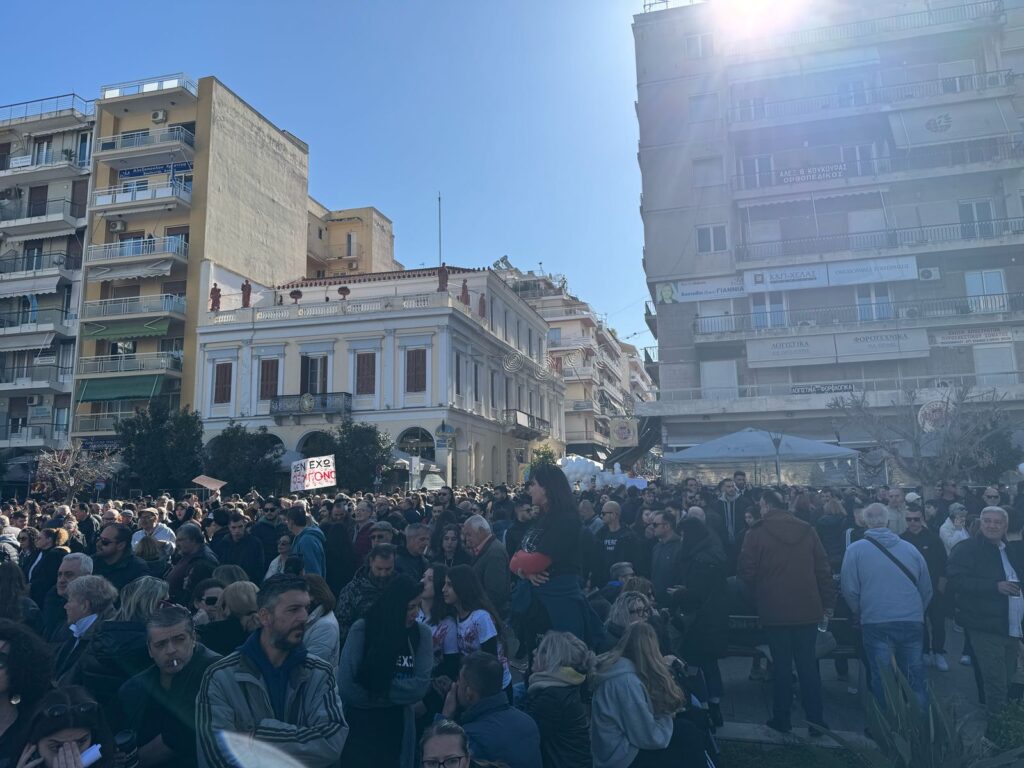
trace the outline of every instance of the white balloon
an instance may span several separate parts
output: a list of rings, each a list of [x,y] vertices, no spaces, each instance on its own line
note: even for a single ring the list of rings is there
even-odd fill
[[[1024,463],[1020,463],[1022,464],[1018,465],[1018,472],[1021,472],[1019,473],[1024,474]]]

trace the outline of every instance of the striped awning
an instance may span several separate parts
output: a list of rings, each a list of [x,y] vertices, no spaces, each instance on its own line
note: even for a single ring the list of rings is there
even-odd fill
[[[88,271],[87,281],[91,283],[124,279],[138,279],[170,275],[173,263],[171,259],[162,259],[134,264],[107,266],[91,266]]]
[[[82,338],[101,340],[116,340],[138,338],[166,336],[170,322],[169,317],[147,321],[137,320],[128,320],[124,321],[108,320],[102,323],[96,322],[82,322]]]

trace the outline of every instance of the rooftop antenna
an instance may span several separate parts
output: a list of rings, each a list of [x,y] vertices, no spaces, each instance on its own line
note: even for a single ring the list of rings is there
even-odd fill
[[[442,200],[440,190],[438,196],[438,266],[440,267],[442,263]]]

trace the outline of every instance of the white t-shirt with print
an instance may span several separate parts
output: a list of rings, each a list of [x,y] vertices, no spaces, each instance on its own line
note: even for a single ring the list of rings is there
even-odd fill
[[[457,651],[460,655],[467,655],[482,650],[482,644],[493,638],[497,638],[498,657],[502,664],[503,670],[503,677],[502,688],[507,688],[511,683],[511,675],[506,656],[505,649],[492,618],[486,610],[477,609],[464,619],[456,621],[457,631],[456,635]]]

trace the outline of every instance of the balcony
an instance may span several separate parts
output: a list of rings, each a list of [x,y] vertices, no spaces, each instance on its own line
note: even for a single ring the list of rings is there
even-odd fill
[[[100,318],[115,318],[145,315],[163,315],[174,314],[183,316],[185,312],[185,301],[184,297],[168,294],[152,295],[83,302],[81,319],[90,320]]]
[[[119,411],[100,414],[90,414],[76,415],[74,419],[74,425],[73,432],[78,433],[114,433],[117,422],[124,419],[131,418],[137,415],[135,411]]]
[[[270,413],[278,425],[290,422],[297,424],[301,422],[301,417],[305,415],[322,415],[328,423],[351,418],[352,408],[352,395],[346,392],[316,394],[286,395],[272,397],[270,401]]]
[[[579,413],[582,412],[600,412],[601,407],[595,400],[567,400],[565,403],[565,407],[567,411]]]
[[[78,229],[85,226],[86,209],[83,204],[64,199],[31,202],[15,199],[0,200],[0,231],[8,238],[18,237],[24,239],[28,236],[53,237],[74,233]]]
[[[73,373],[71,368],[63,368],[53,364],[34,364],[22,366],[12,366],[5,368],[0,368],[0,392],[15,392],[19,394],[29,394],[51,390],[69,392]]]
[[[548,421],[516,409],[505,409],[502,420],[511,436],[525,440],[536,440],[550,435],[551,427]]]
[[[54,448],[66,445],[68,438],[67,425],[53,425],[49,424],[37,425],[29,425],[18,423],[13,423],[5,420],[0,426],[0,448],[14,448],[18,447],[31,448]]]
[[[1024,401],[1024,371],[935,374],[919,377],[852,379],[833,381],[765,384],[717,388],[690,388],[659,391],[659,400],[638,404],[637,416],[699,416],[717,414],[806,412],[815,411],[832,412],[830,405],[837,397],[863,394],[871,406],[883,408],[907,402],[907,392],[914,392],[914,402],[920,403],[942,397],[953,389],[964,389],[975,395],[991,394],[993,390],[1005,401]]]
[[[961,75],[938,79],[873,87],[842,93],[834,93],[731,107],[726,114],[731,127],[745,128],[752,124],[803,121],[809,116],[831,119],[841,116],[835,112],[865,113],[885,111],[894,106],[905,107],[907,102],[926,99],[932,104],[943,97],[954,98],[963,93],[976,94],[991,91],[990,96],[1012,95],[1014,76],[1010,70],[1000,70],[972,75]]]
[[[588,429],[586,430],[567,430],[566,435],[566,442],[570,444],[573,443],[596,443],[607,446],[609,442],[608,436],[595,430]]]
[[[549,338],[548,345],[549,350],[577,349],[581,350],[586,349],[597,349],[597,341],[593,337],[587,336],[560,336],[556,341]]]
[[[13,104],[0,107],[0,129],[18,130],[23,128],[34,133],[45,134],[86,124],[95,113],[94,102],[83,99],[75,94],[66,94],[58,96]]]
[[[156,94],[165,94],[171,91],[183,90],[197,98],[198,91],[196,82],[192,80],[184,73],[173,74],[135,80],[109,85],[102,85],[100,99],[105,100],[127,97],[144,97]]]
[[[136,131],[100,138],[94,153],[96,159],[122,167],[135,167],[167,161],[169,155],[190,160],[194,157],[195,136],[181,125],[150,130]]]
[[[76,255],[69,255],[63,252],[51,252],[43,253],[34,252],[27,254],[19,254],[0,257],[0,283],[6,283],[24,278],[56,276],[62,271],[74,271],[81,268],[81,257]]]
[[[188,256],[188,242],[181,236],[135,239],[99,245],[88,246],[86,253],[86,263],[93,264],[111,262],[121,263],[156,257],[172,257],[186,263]]]
[[[191,207],[191,185],[176,180],[142,186],[133,186],[127,185],[96,190],[92,193],[92,205],[93,209],[123,218],[134,215],[147,214],[162,211],[173,211],[177,209]]]
[[[997,324],[1009,320],[1011,315],[1024,316],[1024,293],[986,295],[885,302],[831,307],[769,311],[745,314],[698,317],[694,321],[694,334],[698,342],[719,341],[750,336],[777,336],[815,333],[815,329],[841,330],[845,327],[933,327],[968,324],[975,325]]]
[[[595,368],[591,365],[583,366],[574,366],[567,362],[563,362],[562,374],[562,378],[567,381],[572,380],[596,380],[597,373]]]
[[[983,139],[926,147],[916,147],[899,155],[847,162],[843,161],[801,168],[782,168],[758,173],[736,174],[732,180],[732,188],[739,198],[746,199],[770,195],[797,193],[813,190],[837,188],[897,181],[907,178],[928,178],[956,173],[1007,169],[1024,165],[1024,137],[1018,136],[997,139]]]
[[[25,185],[52,182],[63,178],[83,176],[89,173],[89,158],[79,158],[73,149],[65,149],[61,151],[49,151],[23,155],[0,154],[0,184],[8,183]]]
[[[995,245],[1019,245],[1024,243],[1024,218],[1018,217],[968,223],[956,223],[832,235],[740,245],[735,250],[736,260],[742,262],[769,261],[794,257],[815,257],[811,259],[798,259],[788,263],[803,263],[820,260],[823,254],[850,253],[869,255],[898,252],[915,253]]]
[[[79,358],[76,370],[78,375],[118,374],[155,371],[160,372],[180,372],[182,368],[182,359],[180,353],[163,352],[83,357]]]
[[[655,308],[653,302],[646,300],[644,308],[644,318],[647,325],[655,339],[657,339],[657,317]]]
[[[34,348],[41,349],[48,347],[54,333],[69,334],[77,322],[77,316],[62,309],[53,308],[33,310],[29,308],[23,310],[0,312],[0,337],[21,334],[33,334],[39,337],[40,343],[33,347],[25,345],[24,349]],[[31,339],[26,339],[26,344],[30,344]]]

